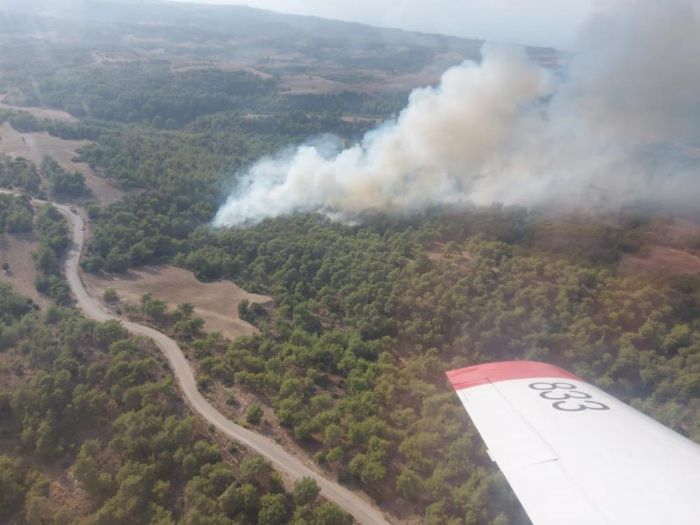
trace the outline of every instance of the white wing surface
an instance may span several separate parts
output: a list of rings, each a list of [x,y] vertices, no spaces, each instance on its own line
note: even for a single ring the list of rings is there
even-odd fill
[[[664,426],[581,379],[555,366],[537,362],[513,361],[480,365],[451,371],[447,375],[487,446],[491,457],[503,472],[534,525],[700,525],[700,446]]]

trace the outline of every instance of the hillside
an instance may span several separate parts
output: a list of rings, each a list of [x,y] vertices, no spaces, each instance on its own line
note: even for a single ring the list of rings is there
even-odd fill
[[[124,74],[150,91],[158,87],[166,77],[196,82],[213,67],[229,78],[248,81],[243,89],[272,91],[280,100],[270,100],[265,104],[293,110],[303,110],[317,106],[325,94],[356,93],[340,99],[344,111],[381,115],[400,109],[411,88],[434,83],[445,69],[466,59],[476,59],[482,42],[438,35],[419,34],[314,18],[279,14],[245,7],[227,6],[200,6],[168,2],[31,2],[11,2],[0,13],[0,49],[3,65],[6,91],[11,91],[10,102],[63,108],[81,117],[92,96],[105,97],[104,89],[119,87],[119,94],[132,86],[119,77]],[[533,48],[529,52],[544,62],[555,63],[558,55],[552,50]],[[63,88],[86,95],[80,102],[66,100]],[[253,96],[243,109],[260,114],[257,97]],[[117,95],[94,102],[109,105]],[[101,83],[101,87],[81,85],[86,81]],[[132,120],[126,111],[118,120]],[[25,83],[31,80],[40,84],[31,88]],[[143,119],[143,108],[133,108]],[[76,73],[88,79],[71,79]],[[50,47],[35,45],[39,39]],[[27,60],[32,62],[31,69],[26,70]],[[375,93],[369,97],[357,94]]]
[[[527,525],[528,521],[444,377],[445,370],[499,359],[538,359],[567,368],[696,441],[700,441],[700,218],[696,212],[681,217],[655,207],[560,211],[497,205],[438,207],[416,214],[365,213],[346,223],[318,213],[294,213],[243,227],[212,228],[215,215],[250,164],[316,137],[334,134],[331,145],[346,145],[402,109],[412,87],[434,84],[445,67],[478,57],[481,42],[279,14],[252,9],[151,2],[11,0],[0,11],[0,152],[0,187],[75,204],[89,222],[82,270],[95,295],[118,289],[110,303],[114,313],[155,327],[178,340],[197,372],[197,386],[222,413],[275,440],[332,479],[366,492],[396,524]],[[0,254],[0,261],[35,266],[2,278],[37,300],[31,303],[0,282],[0,440],[0,496],[0,519],[18,523],[345,524],[348,516],[317,499],[313,485],[285,491],[278,476],[237,445],[226,443],[190,415],[153,345],[129,337],[117,324],[85,321],[74,308],[59,265],[68,243],[66,227],[57,211],[33,209],[25,197],[0,197],[0,250],[25,244],[22,254]],[[529,55],[554,68],[562,57],[553,50],[530,48]]]

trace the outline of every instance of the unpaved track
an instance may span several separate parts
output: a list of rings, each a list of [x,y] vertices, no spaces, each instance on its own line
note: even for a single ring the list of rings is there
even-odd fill
[[[97,321],[118,320],[133,334],[150,338],[155,342],[167,359],[188,404],[208,422],[229,438],[243,444],[268,460],[275,468],[294,480],[304,477],[311,477],[315,479],[324,497],[338,505],[353,516],[357,522],[366,525],[390,525],[382,513],[364,494],[352,491],[326,478],[286,451],[272,440],[238,425],[229,420],[208,402],[198,390],[193,372],[182,351],[176,342],[157,330],[135,323],[121,320],[103,310],[100,304],[88,294],[79,276],[79,262],[85,239],[85,232],[82,228],[85,224],[81,216],[70,211],[69,206],[52,203],[62,213],[72,226],[72,243],[65,260],[66,279],[77,301],[78,306],[86,316]],[[32,199],[37,204],[48,204],[44,200]],[[16,193],[11,191],[0,188],[0,193]]]
[[[275,468],[288,476],[292,481],[306,476],[314,478],[321,489],[321,494],[327,499],[335,503],[352,515],[360,523],[367,525],[390,525],[378,508],[370,502],[367,496],[350,490],[326,478],[286,451],[273,440],[233,423],[213,407],[198,391],[193,371],[177,343],[159,331],[136,323],[120,320],[103,310],[98,301],[89,296],[79,276],[79,261],[85,238],[84,223],[81,216],[71,212],[68,206],[54,204],[71,223],[73,232],[72,244],[65,261],[66,278],[80,308],[86,316],[98,321],[119,320],[127,330],[133,334],[150,338],[155,342],[168,360],[188,404],[208,422],[228,437],[243,444],[267,459]]]

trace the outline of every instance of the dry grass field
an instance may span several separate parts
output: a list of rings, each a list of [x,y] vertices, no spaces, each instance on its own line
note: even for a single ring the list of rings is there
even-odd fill
[[[109,181],[96,175],[88,164],[74,161],[78,149],[88,144],[88,141],[74,140],[66,140],[52,136],[45,132],[37,133],[21,133],[15,130],[8,122],[0,126],[0,153],[16,157],[24,157],[39,165],[45,155],[50,155],[66,170],[79,172],[84,175],[87,185],[101,204],[108,205],[121,199],[124,193]]]
[[[195,305],[195,314],[205,319],[205,331],[219,331],[228,338],[232,338],[255,333],[255,328],[238,317],[238,304],[245,299],[253,303],[265,303],[271,301],[270,297],[249,293],[230,281],[222,281],[211,283],[202,283],[189,271],[168,265],[143,267],[131,270],[127,275],[84,275],[84,280],[89,292],[95,297],[101,296],[106,288],[115,288],[122,302],[138,304],[143,294],[150,293],[153,297],[164,301],[173,308],[182,303],[188,302]]]
[[[32,107],[16,106],[5,103],[6,94],[0,94],[0,109],[23,111],[31,114],[38,118],[66,121],[76,121],[77,119],[65,111],[48,108]]]
[[[35,287],[36,272],[31,253],[39,246],[33,234],[0,234],[0,267],[7,262],[9,266],[8,273],[0,269],[0,282],[9,282],[19,294],[28,297],[41,306],[45,305],[49,302],[39,294]]]
[[[641,255],[627,256],[623,257],[620,263],[620,272],[624,274],[640,273],[665,274],[671,275],[678,274],[696,274],[700,275],[700,257],[691,251],[683,250],[667,246],[662,246],[656,245],[644,250]]]

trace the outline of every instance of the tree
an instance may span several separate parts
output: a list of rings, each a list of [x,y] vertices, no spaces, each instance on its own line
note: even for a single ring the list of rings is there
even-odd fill
[[[368,454],[358,453],[348,464],[349,471],[361,480],[363,484],[371,487],[376,485],[383,480],[386,474],[386,469],[378,458],[373,454]]]
[[[286,523],[288,513],[285,504],[285,496],[282,494],[266,494],[260,498],[260,509],[258,513],[258,525],[281,525]]]
[[[141,301],[142,309],[143,313],[156,320],[162,320],[164,317],[167,309],[167,305],[164,301],[157,299],[153,299],[150,293],[142,294]]]
[[[407,500],[420,499],[424,494],[425,487],[424,486],[423,481],[416,473],[409,469],[404,469],[399,475],[396,480],[396,486],[399,493]]]
[[[41,245],[34,254],[34,258],[37,270],[45,274],[49,275],[57,273],[59,270],[59,266],[58,259],[54,250],[45,245]]]
[[[249,308],[250,304],[249,300],[245,299],[243,299],[239,302],[238,306],[238,310],[239,318],[243,320],[248,320],[249,316]]]
[[[186,302],[178,305],[175,312],[176,317],[180,320],[184,320],[188,319],[193,315],[195,308],[193,304],[188,302]]]
[[[113,303],[119,301],[119,297],[116,290],[111,287],[109,287],[104,291],[103,296],[105,302],[109,303]]]
[[[89,192],[85,184],[85,177],[80,173],[67,171],[51,157],[45,156],[42,162],[41,169],[42,174],[49,182],[49,186],[52,193],[57,196],[81,196]]]
[[[97,458],[100,452],[99,442],[95,440],[89,440],[83,443],[73,466],[73,470],[75,477],[84,489],[95,501],[100,502],[104,501],[112,494],[115,489],[114,483],[111,475],[107,472],[103,472],[98,463]]]
[[[128,333],[119,320],[109,320],[97,325],[95,329],[95,338],[97,342],[105,347],[105,348],[116,341],[127,338]]]
[[[51,418],[45,418],[40,424],[36,432],[36,440],[35,442],[36,452],[42,460],[48,460],[56,458],[64,452],[58,438],[58,433]]]
[[[309,477],[304,477],[294,482],[293,495],[294,503],[298,506],[308,505],[314,502],[320,493],[320,489],[314,479]]]
[[[248,423],[257,425],[261,420],[263,415],[263,411],[261,406],[257,403],[253,403],[248,409],[246,416],[246,420]]]
[[[14,233],[31,232],[33,225],[33,217],[31,211],[24,208],[15,208],[12,212],[8,213],[5,219],[5,228],[8,233]]]
[[[234,482],[218,497],[218,504],[221,509],[227,516],[232,517],[242,511],[242,500],[239,489]]]
[[[53,517],[48,498],[49,490],[48,481],[45,479],[39,479],[33,484],[26,497],[25,506],[25,515],[28,525],[42,525],[51,523]]]
[[[339,508],[338,506],[330,502],[326,502],[318,506],[313,515],[312,525],[351,525],[353,521],[352,517]]]
[[[361,481],[366,485],[371,486],[376,486],[386,477],[386,467],[381,463],[370,456],[362,469],[360,477]]]
[[[173,331],[178,338],[190,340],[201,333],[205,323],[204,319],[198,317],[193,319],[185,319],[177,321],[173,326]]]
[[[104,267],[109,272],[120,273],[124,273],[128,270],[129,264],[129,260],[128,255],[124,254],[121,250],[115,248],[110,250],[106,257]]]
[[[270,471],[270,466],[261,456],[254,456],[243,461],[240,466],[240,472],[243,479],[250,482],[256,481],[261,482],[263,477],[266,477]]]
[[[25,483],[25,468],[20,464],[19,460],[13,459],[7,456],[0,456],[0,519],[4,520],[8,518],[22,505],[26,488]]]
[[[259,500],[258,489],[253,485],[249,483],[244,483],[238,490],[237,498],[243,512],[251,516],[255,515],[257,513],[259,506]]]

